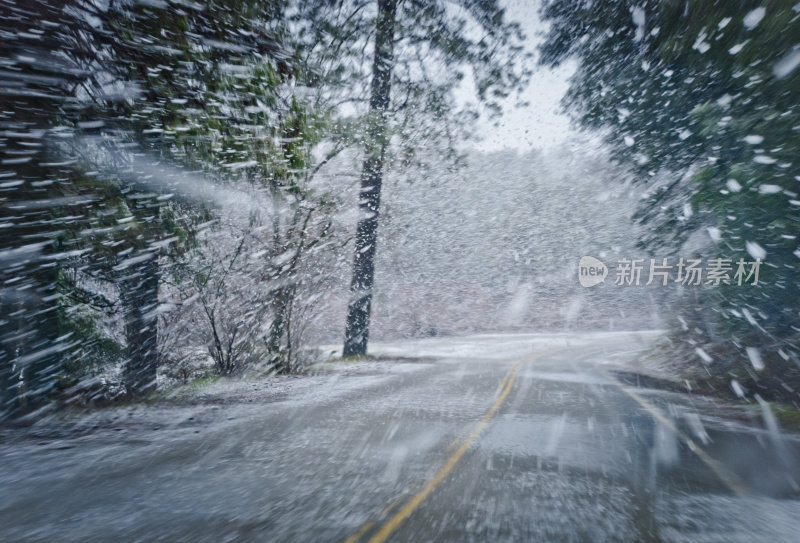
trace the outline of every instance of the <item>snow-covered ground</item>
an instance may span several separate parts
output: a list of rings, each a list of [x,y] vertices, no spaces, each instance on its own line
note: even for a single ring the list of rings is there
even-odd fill
[[[595,332],[555,332],[498,334],[479,334],[475,335],[436,337],[420,339],[407,339],[388,342],[371,342],[368,354],[381,357],[409,357],[505,359],[526,355],[536,351],[558,347],[578,347],[591,344],[601,347],[604,343],[615,344],[623,339],[629,342],[632,349],[647,348],[653,340],[663,335],[664,331],[654,330],[637,331]],[[341,355],[341,345],[330,344],[318,346],[319,351],[331,357]]]

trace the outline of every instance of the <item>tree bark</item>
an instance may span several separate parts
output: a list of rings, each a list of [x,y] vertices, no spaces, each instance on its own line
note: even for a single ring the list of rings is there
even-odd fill
[[[370,102],[369,129],[365,145],[365,156],[361,178],[360,203],[360,219],[357,226],[351,292],[345,330],[343,356],[366,355],[369,332],[369,325],[374,277],[374,258],[375,254],[384,158],[388,140],[387,129],[387,113],[390,102],[391,79],[394,60],[393,56],[394,34],[397,0],[378,0],[378,11]]]
[[[62,369],[61,347],[65,342],[59,342],[60,329],[57,315],[58,307],[54,268],[32,271],[28,268],[14,270],[21,275],[25,273],[25,280],[17,284],[32,287],[26,290],[10,288],[0,292],[0,378],[0,420],[6,416],[15,416],[42,406],[51,398],[57,386],[57,375]]]
[[[159,281],[159,272],[158,253],[138,265],[135,272],[121,282],[121,296],[124,307],[125,328],[128,351],[128,362],[125,368],[125,382],[130,396],[141,396],[155,389],[158,364],[157,342],[158,338],[158,321],[157,316]]]
[[[289,317],[289,310],[292,299],[293,289],[291,284],[277,288],[274,292],[271,302],[272,308],[272,321],[267,338],[267,349],[277,370],[282,373],[288,372],[290,368],[285,350],[282,344],[284,336],[287,334],[291,325]]]

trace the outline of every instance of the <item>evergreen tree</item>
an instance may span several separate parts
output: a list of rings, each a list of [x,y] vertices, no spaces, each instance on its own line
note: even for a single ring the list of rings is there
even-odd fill
[[[88,337],[96,337],[82,307],[103,311],[118,311],[123,315],[127,349],[126,379],[129,394],[144,394],[155,385],[158,332],[156,321],[161,259],[166,251],[178,250],[190,232],[193,214],[186,211],[198,203],[188,194],[179,194],[170,200],[168,183],[136,170],[137,156],[147,152],[146,162],[195,166],[201,153],[214,154],[215,146],[196,142],[213,140],[214,126],[192,125],[194,112],[224,109],[224,93],[239,92],[226,70],[239,70],[257,64],[266,68],[266,77],[278,81],[289,68],[279,44],[280,3],[272,1],[223,0],[201,4],[176,1],[161,3],[115,2],[100,4],[75,0],[64,2],[36,0],[29,2],[5,2],[0,9],[2,75],[4,84],[0,88],[3,210],[0,240],[3,268],[0,374],[3,410],[18,411],[35,407],[53,396],[74,361],[86,357]],[[106,283],[118,293],[116,301],[80,285],[85,279]],[[214,119],[216,126],[227,126],[225,115]],[[274,90],[275,84],[264,86],[262,96]]]
[[[541,12],[551,26],[542,50],[542,62],[553,66],[571,57],[579,62],[563,104],[584,127],[601,130],[616,157],[628,164],[651,190],[637,217],[647,228],[641,245],[651,250],[694,251],[700,256],[731,259],[730,284],[701,289],[687,311],[697,316],[685,328],[685,339],[693,346],[709,343],[719,353],[714,363],[754,382],[759,377],[750,364],[731,366],[729,352],[761,349],[772,362],[771,375],[789,379],[796,371],[800,300],[797,234],[798,219],[797,157],[800,117],[800,52],[797,48],[800,16],[791,2],[735,1],[562,1],[547,1]],[[739,259],[749,262],[762,258],[758,284],[738,285],[734,279]]]
[[[302,54],[311,70],[306,79],[310,86],[325,89],[326,102],[340,105],[339,114],[350,118],[358,128],[364,154],[361,178],[360,217],[355,238],[354,266],[343,351],[345,355],[365,354],[367,346],[382,179],[389,162],[401,168],[415,161],[415,148],[445,144],[440,154],[442,161],[457,157],[457,142],[478,113],[476,106],[457,106],[453,92],[469,73],[478,98],[490,114],[498,113],[503,100],[526,84],[528,76],[527,59],[521,44],[524,38],[519,25],[505,21],[505,10],[494,0],[447,2],[380,0],[376,2],[352,2],[339,0],[299,1],[294,17]]]

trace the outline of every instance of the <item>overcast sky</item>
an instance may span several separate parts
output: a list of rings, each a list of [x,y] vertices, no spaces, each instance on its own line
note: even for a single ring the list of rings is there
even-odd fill
[[[507,148],[516,149],[523,152],[535,148],[541,149],[554,147],[566,142],[576,134],[570,129],[568,117],[560,111],[560,101],[567,89],[567,81],[575,66],[570,63],[555,70],[550,70],[537,65],[528,87],[522,95],[521,100],[529,102],[529,106],[522,108],[514,108],[515,98],[510,99],[504,109],[504,113],[498,127],[483,119],[480,124],[479,129],[483,136],[482,140],[474,145],[481,150],[492,151]],[[539,0],[506,0],[508,18],[521,24],[527,36],[530,48],[535,49],[545,28],[538,16]]]

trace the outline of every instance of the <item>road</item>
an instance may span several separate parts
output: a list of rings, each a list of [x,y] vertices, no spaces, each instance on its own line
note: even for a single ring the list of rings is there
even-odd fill
[[[6,433],[0,451],[0,541],[271,542],[436,541],[455,542],[548,541],[797,541],[800,525],[798,436],[736,421],[725,407],[696,395],[652,390],[622,383],[612,370],[634,365],[657,336],[652,333],[589,333],[512,336],[482,336],[375,345],[382,361],[321,365],[318,375],[216,385],[200,391],[193,402],[167,402],[106,410],[83,421],[92,431],[58,434],[53,425],[19,435]]]

